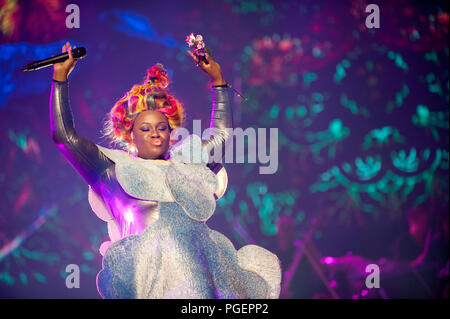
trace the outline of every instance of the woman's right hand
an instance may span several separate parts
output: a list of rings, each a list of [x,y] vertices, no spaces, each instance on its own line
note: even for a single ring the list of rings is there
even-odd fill
[[[54,72],[53,79],[57,81],[67,81],[69,75],[73,69],[78,59],[74,59],[72,55],[72,48],[69,42],[67,42],[62,48],[62,53],[68,52],[69,56],[69,58],[63,62],[57,63],[54,64]],[[73,47],[76,48],[76,46]]]

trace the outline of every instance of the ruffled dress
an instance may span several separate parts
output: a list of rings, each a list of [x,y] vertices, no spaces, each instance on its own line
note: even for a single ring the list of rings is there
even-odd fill
[[[179,146],[171,151],[170,160],[166,161],[135,159],[126,152],[97,146],[108,158],[115,162],[115,173],[118,181],[130,200],[149,200],[157,202],[159,212],[143,231],[138,234],[125,235],[123,223],[111,213],[111,203],[90,188],[89,193],[89,201],[93,210],[97,216],[108,223],[108,230],[111,240],[102,244],[100,250],[103,255],[102,268],[97,276],[97,288],[102,298],[187,298],[191,299],[210,298],[278,298],[280,292],[281,272],[279,260],[276,255],[258,245],[247,245],[237,250],[229,239],[219,232],[209,228],[205,223],[215,211],[216,201],[214,194],[218,186],[217,176],[207,167],[208,156],[198,135],[189,135]]]

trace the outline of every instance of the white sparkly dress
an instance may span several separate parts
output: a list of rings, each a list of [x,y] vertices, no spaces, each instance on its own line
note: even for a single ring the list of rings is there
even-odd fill
[[[248,245],[236,250],[231,241],[219,232],[209,228],[205,223],[215,211],[217,198],[223,194],[226,174],[224,166],[217,174],[208,163],[209,150],[198,135],[189,135],[178,147],[171,150],[169,160],[147,160],[133,157],[121,150],[109,149],[93,143],[77,134],[73,128],[73,119],[68,100],[68,82],[53,82],[50,109],[52,137],[62,153],[89,185],[89,202],[96,215],[107,223],[110,240],[101,245],[100,252],[104,256],[102,268],[97,276],[98,292],[104,298],[278,298],[280,292],[281,272],[279,260],[276,255],[257,245]],[[214,89],[213,106],[228,100],[223,96],[224,88]]]

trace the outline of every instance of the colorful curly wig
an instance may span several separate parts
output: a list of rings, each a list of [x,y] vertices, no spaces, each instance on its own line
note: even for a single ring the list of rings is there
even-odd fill
[[[148,110],[154,110],[163,113],[168,119],[170,130],[181,127],[185,117],[185,113],[181,103],[166,91],[170,81],[162,64],[158,63],[148,69],[146,78],[142,84],[136,85],[121,98],[114,105],[110,111],[106,116],[104,126],[104,136],[110,140],[110,144],[129,150],[132,144],[131,133],[135,118],[142,112]]]

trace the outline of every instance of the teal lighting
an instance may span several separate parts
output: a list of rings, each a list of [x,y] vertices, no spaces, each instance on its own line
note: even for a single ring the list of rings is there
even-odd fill
[[[370,180],[371,179],[375,177],[381,170],[382,166],[380,157],[378,156],[375,158],[368,156],[364,162],[360,157],[359,157],[355,159],[355,164],[357,168],[356,173],[362,181]]]
[[[415,148],[411,148],[408,154],[407,154],[405,150],[400,150],[398,153],[394,151],[391,154],[392,162],[395,167],[400,170],[408,173],[417,171],[419,163],[417,156],[416,150]]]
[[[312,82],[317,80],[318,79],[318,75],[316,73],[312,72],[308,72],[303,74],[303,81],[308,85],[312,83]]]

